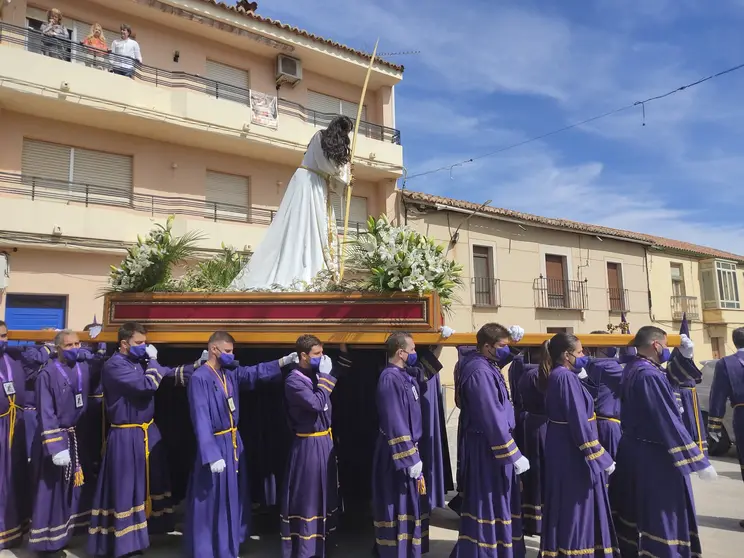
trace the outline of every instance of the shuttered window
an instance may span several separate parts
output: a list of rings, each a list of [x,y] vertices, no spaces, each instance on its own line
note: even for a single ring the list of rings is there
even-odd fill
[[[359,196],[352,196],[351,200],[349,216],[349,230],[352,231],[366,229],[366,223],[369,216],[367,205],[367,198]],[[345,205],[346,201],[344,196],[331,192],[331,202],[333,206],[339,230],[342,231],[344,223]]]
[[[343,100],[335,97],[312,91],[308,91],[308,104],[307,108],[311,110],[330,115],[344,115],[354,119],[357,117],[358,103]],[[362,120],[366,122],[367,116],[367,108],[365,105],[362,110]]]
[[[108,205],[127,205],[131,203],[133,187],[132,176],[132,156],[114,154],[28,139],[24,139],[22,157],[22,172],[25,184],[32,184],[38,188],[44,188],[51,197],[73,201],[80,201]]]
[[[205,197],[209,218],[217,220],[250,221],[250,208],[249,204],[250,194],[250,178],[211,171],[207,171],[205,187]]]
[[[250,100],[249,95],[249,72],[241,69],[219,63],[211,60],[206,60],[207,93],[212,96],[237,102],[244,104],[249,104]]]

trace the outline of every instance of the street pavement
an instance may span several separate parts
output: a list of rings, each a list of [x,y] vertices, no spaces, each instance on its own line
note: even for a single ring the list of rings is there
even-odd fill
[[[738,462],[732,457],[711,459],[720,477],[714,482],[702,482],[695,475],[692,480],[695,496],[704,558],[733,558],[744,555],[744,529],[739,528],[739,520],[744,518],[744,487]],[[448,558],[457,537],[458,517],[449,510],[436,510],[432,515],[430,534],[431,544],[428,558]],[[371,527],[365,531],[356,531],[352,534],[341,535],[336,548],[328,558],[360,558],[372,555],[373,533]],[[272,558],[281,556],[280,541],[277,534],[248,542],[241,556],[256,558]],[[181,538],[177,533],[154,541],[152,548],[145,554],[154,558],[175,558],[181,556]],[[456,408],[448,418],[447,428],[454,466],[456,452],[455,446],[457,414]],[[75,542],[67,553],[67,557],[82,558],[87,556],[83,550],[84,544],[82,540]],[[527,537],[528,558],[536,558],[540,539]],[[25,550],[0,552],[0,558],[10,557],[29,558],[35,555]]]

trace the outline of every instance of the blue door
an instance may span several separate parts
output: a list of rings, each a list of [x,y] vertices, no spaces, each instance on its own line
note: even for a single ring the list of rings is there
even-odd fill
[[[64,329],[65,325],[66,311],[66,297],[38,295],[22,295],[8,294],[6,301],[5,321],[9,330],[40,330],[46,328]],[[13,342],[10,344],[29,344],[24,342]]]

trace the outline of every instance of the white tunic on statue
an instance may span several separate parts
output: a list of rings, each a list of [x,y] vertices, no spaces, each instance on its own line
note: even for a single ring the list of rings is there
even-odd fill
[[[328,188],[342,195],[349,180],[349,164],[340,167],[325,157],[321,145],[321,131],[312,137],[301,166],[291,178],[278,210],[263,239],[254,252],[249,262],[232,282],[231,290],[264,290],[276,285],[286,288],[297,286],[299,282],[310,283],[323,268],[335,273],[337,268],[336,219],[331,205],[327,204]],[[328,227],[328,215],[329,207],[332,226]],[[329,245],[329,229],[333,234]]]

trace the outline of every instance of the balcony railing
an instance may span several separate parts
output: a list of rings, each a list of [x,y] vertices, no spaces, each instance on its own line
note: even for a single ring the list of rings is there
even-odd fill
[[[688,319],[693,320],[700,320],[700,311],[698,298],[693,296],[671,296],[671,300],[672,320],[681,320],[686,313]]]
[[[541,277],[534,280],[533,287],[535,298],[535,307],[541,309],[559,309],[582,310],[586,309],[588,305],[588,298],[587,294],[586,281],[554,279]]]
[[[611,313],[621,313],[630,311],[629,302],[629,295],[627,289],[612,288],[608,289],[609,308]]]
[[[106,52],[72,41],[45,36],[36,30],[15,26],[0,21],[0,43],[16,44],[25,47],[28,51],[38,53],[69,62],[79,63],[103,71],[112,72],[123,67],[134,68],[133,79],[159,87],[188,89],[214,97],[247,105],[251,104],[251,90],[224,83],[186,72],[165,70],[139,63],[129,58]],[[307,123],[324,128],[337,114],[318,112],[291,101],[279,98],[277,104],[279,112],[303,119]],[[373,139],[399,144],[401,139],[399,130],[363,121],[360,124],[360,134]]]
[[[98,185],[77,183],[12,173],[0,172],[0,195],[10,195],[39,200],[51,200],[86,206],[102,206],[123,208],[147,213],[151,215],[180,215],[208,219],[212,221],[249,223],[269,226],[276,214],[276,210],[252,206],[242,206],[210,201],[204,199],[136,193],[131,190],[118,190]],[[349,230],[359,232],[366,229],[366,223],[349,221]],[[343,228],[343,219],[337,219],[338,226]]]
[[[473,298],[473,306],[478,307],[497,307],[500,305],[499,296],[499,283],[498,279],[487,277],[472,277],[471,279]]]

